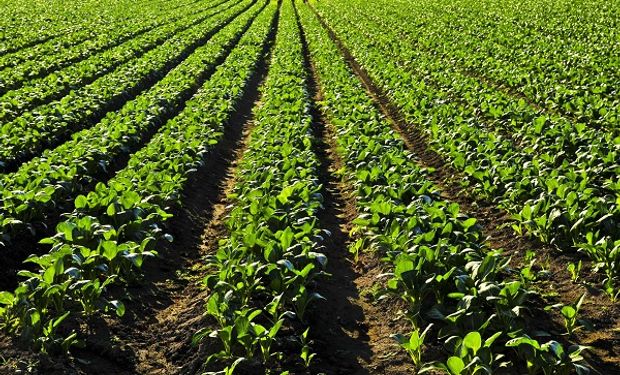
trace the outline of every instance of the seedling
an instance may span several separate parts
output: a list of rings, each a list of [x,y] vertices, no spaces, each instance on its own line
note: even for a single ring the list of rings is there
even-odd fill
[[[580,260],[576,263],[572,262],[567,265],[567,269],[571,276],[571,280],[575,283],[577,283],[580,277],[580,273],[582,268],[582,261]]]
[[[391,337],[395,339],[403,349],[405,349],[409,355],[413,363],[416,368],[420,368],[422,365],[422,354],[424,341],[428,332],[434,324],[429,324],[421,334],[420,330],[416,329],[408,337],[400,334],[393,334]]]

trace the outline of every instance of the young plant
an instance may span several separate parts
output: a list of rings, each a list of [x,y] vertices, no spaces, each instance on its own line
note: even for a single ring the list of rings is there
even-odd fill
[[[502,334],[502,332],[496,332],[495,334],[483,341],[481,334],[477,331],[473,331],[461,338],[454,335],[446,340],[446,344],[453,347],[455,355],[448,358],[447,362],[434,362],[423,367],[420,373],[425,373],[434,370],[438,370],[446,372],[451,375],[455,375],[466,374],[470,375],[479,374],[494,374],[500,369],[508,366],[510,363],[504,360],[505,355],[496,353],[492,347],[495,342]]]
[[[567,305],[562,307],[560,311],[565,321],[565,326],[568,334],[571,335],[578,329],[583,327],[578,325],[578,319],[577,317],[582,304],[586,296],[585,292],[577,301],[577,302],[571,305]]]
[[[302,350],[301,348],[300,358],[303,360],[305,368],[308,369],[310,366],[312,361],[317,354],[311,351],[310,342],[308,338],[310,328],[307,328],[301,336]]]
[[[567,375],[575,373],[578,375],[588,375],[590,372],[590,368],[583,358],[582,354],[588,347],[576,345],[571,345],[567,350],[561,344],[554,340],[541,344],[536,340],[525,335],[510,340],[506,343],[506,347],[512,347],[516,349],[519,356],[526,359],[527,369],[529,375],[541,374],[546,375]]]
[[[560,314],[563,315],[565,328],[568,335],[572,335],[574,332],[583,327],[579,324],[578,315],[579,311],[584,300],[585,300],[586,294],[584,293],[576,302],[570,305],[566,305],[558,304],[546,307],[545,310],[549,310],[553,308],[560,308]]]
[[[419,329],[415,329],[408,337],[401,334],[393,334],[391,337],[395,339],[403,349],[405,349],[409,355],[415,367],[418,368],[422,366],[422,352],[424,341],[428,332],[434,324],[429,324],[421,334]]]
[[[246,359],[242,357],[237,359],[232,363],[232,364],[226,367],[222,370],[220,371],[210,372],[206,372],[205,375],[233,375],[236,368],[240,363],[246,360]]]
[[[580,277],[580,273],[582,268],[582,261],[580,260],[576,263],[572,262],[567,265],[567,269],[571,276],[571,280],[575,283],[577,283]]]

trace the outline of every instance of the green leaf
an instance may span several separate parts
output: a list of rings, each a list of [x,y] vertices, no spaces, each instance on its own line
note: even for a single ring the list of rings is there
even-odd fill
[[[477,220],[476,218],[469,218],[463,222],[463,226],[465,230],[467,230],[476,224]]]
[[[78,209],[84,208],[88,205],[88,201],[85,195],[79,195],[78,196],[75,200],[75,208]]]
[[[250,214],[253,215],[257,215],[259,212],[259,204],[260,204],[258,200],[253,200],[250,204]]]
[[[140,195],[133,191],[124,191],[122,195],[120,201],[121,199],[121,203],[125,209],[129,209],[133,207],[135,205],[141,200]]]
[[[110,303],[115,309],[117,316],[120,317],[124,316],[126,310],[124,305],[123,302],[116,300],[112,301]]]
[[[447,366],[449,370],[452,375],[457,375],[461,374],[464,369],[465,365],[463,361],[458,357],[453,356],[447,359]]]
[[[281,235],[280,239],[281,245],[283,250],[287,250],[291,245],[294,238],[294,234],[293,230],[289,227],[288,227],[283,231],[282,231],[280,235]]]
[[[65,221],[58,224],[56,228],[57,232],[63,234],[65,239],[68,241],[73,241],[73,231],[76,227],[75,223]]]
[[[48,268],[47,268],[43,275],[43,281],[44,281],[49,284],[53,284],[54,280],[55,273],[55,269],[54,267],[50,267]]]
[[[277,198],[282,204],[286,204],[292,195],[294,191],[294,186],[286,186],[277,197]]]
[[[497,338],[503,334],[503,333],[504,332],[501,331],[497,332],[490,337],[486,339],[484,343],[484,347],[491,347],[491,346]]]
[[[4,292],[0,292],[0,304],[5,305],[12,305],[14,300],[14,295],[11,293],[7,291],[2,291]]]
[[[562,315],[567,318],[570,319],[574,318],[576,315],[577,311],[571,306],[564,306],[561,310]]]
[[[474,331],[469,333],[464,337],[463,341],[463,345],[467,348],[472,350],[474,354],[475,355],[482,345],[482,339],[480,333]]]
[[[507,347],[518,347],[518,346],[523,344],[531,346],[535,348],[536,349],[541,349],[540,345],[537,340],[531,339],[531,338],[527,336],[522,336],[524,337],[519,337],[508,341],[506,344]]]

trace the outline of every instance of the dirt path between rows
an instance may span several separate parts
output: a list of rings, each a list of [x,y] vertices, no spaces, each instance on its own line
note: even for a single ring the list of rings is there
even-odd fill
[[[202,344],[195,347],[191,345],[192,335],[208,323],[204,315],[204,303],[207,294],[202,288],[202,279],[205,275],[205,257],[217,249],[218,241],[227,235],[224,221],[228,211],[228,197],[235,185],[235,171],[247,145],[253,125],[253,108],[260,102],[259,89],[267,74],[269,53],[265,53],[238,107],[239,109],[229,121],[224,137],[184,193],[185,212],[177,216],[175,242],[170,249],[173,253],[190,249],[190,256],[183,260],[181,267],[170,267],[175,273],[157,283],[159,293],[171,302],[150,312],[149,319],[134,327],[138,338],[127,337],[134,342],[128,344],[137,358],[136,374],[192,374],[200,371],[208,354],[207,346]],[[276,16],[265,52],[270,51],[274,41],[278,16]],[[159,269],[154,273],[161,276],[166,270]],[[124,321],[119,328],[127,330]],[[141,296],[140,300],[148,300],[148,296]],[[163,259],[171,259],[167,254]],[[151,320],[156,323],[151,327]]]
[[[307,75],[306,79],[309,95],[313,100],[310,110],[313,119],[312,130],[315,139],[314,150],[320,161],[319,177],[323,186],[324,208],[319,215],[321,226],[332,234],[324,242],[324,251],[329,260],[327,268],[330,277],[319,284],[318,290],[327,300],[317,305],[311,320],[315,347],[320,361],[315,370],[328,374],[399,374],[411,372],[413,368],[405,353],[389,335],[408,331],[407,323],[398,311],[405,307],[396,299],[383,300],[380,304],[373,304],[372,291],[381,284],[377,276],[384,271],[376,255],[361,252],[356,263],[348,247],[355,238],[351,238],[352,222],[357,216],[353,187],[336,176],[335,172],[345,166],[336,152],[336,138],[326,118],[318,108],[318,102],[323,101],[315,70],[311,62],[305,35],[297,14],[298,25],[301,31],[302,45]]]
[[[389,335],[410,330],[400,315],[398,310],[405,307],[397,300],[389,299],[375,305],[372,292],[381,283],[377,276],[383,272],[382,266],[377,258],[371,253],[361,253],[357,262],[352,261],[354,256],[347,250],[353,240],[349,235],[352,228],[352,222],[357,216],[352,191],[345,183],[338,181],[334,174],[342,165],[334,151],[335,146],[333,133],[321,118],[312,125],[317,141],[315,145],[321,164],[320,178],[323,185],[324,210],[319,216],[322,227],[330,231],[331,235],[324,243],[324,251],[329,260],[327,272],[332,276],[320,283],[318,290],[327,300],[317,305],[311,324],[314,328],[315,349],[321,361],[319,369],[328,374],[403,374],[412,368],[404,352]]]

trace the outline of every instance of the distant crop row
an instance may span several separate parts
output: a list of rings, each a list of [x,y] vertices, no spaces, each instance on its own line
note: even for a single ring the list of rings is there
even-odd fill
[[[110,20],[103,18],[94,18],[92,24],[81,25],[77,29],[60,35],[47,41],[9,53],[3,53],[0,59],[0,92],[2,95],[7,91],[20,86],[23,81],[71,64],[140,34],[152,28],[166,23],[172,9],[149,7],[142,11],[143,18],[138,22],[128,22],[131,17],[122,8],[110,7],[121,14]],[[14,37],[13,45],[17,45],[22,37]],[[189,11],[181,6],[172,12]]]
[[[388,11],[390,19],[399,20],[398,25],[416,25],[415,34],[410,34],[413,45],[433,51],[443,58],[452,60],[464,69],[482,74],[490,80],[521,93],[530,100],[546,108],[573,116],[580,122],[617,132],[620,119],[618,109],[620,94],[616,89],[620,79],[618,68],[620,57],[612,51],[620,47],[617,32],[617,15],[619,10],[617,4],[588,1],[580,3],[566,3],[558,1],[509,3],[495,1],[482,4],[467,0],[452,3],[446,9],[432,1],[402,2],[394,9],[408,9],[404,12]],[[425,12],[412,11],[419,7]],[[479,17],[483,11],[488,17]],[[369,16],[376,19],[379,13]]]
[[[43,48],[50,53],[56,52],[51,46],[61,47],[59,52],[65,51],[64,47],[72,43],[84,41],[97,35],[97,30],[107,24],[114,24],[118,26],[127,21],[134,20],[135,15],[156,12],[165,12],[171,9],[190,5],[197,0],[190,0],[179,3],[167,4],[163,2],[152,3],[146,8],[144,2],[126,1],[119,2],[115,1],[79,2],[68,3],[58,0],[42,2],[4,2],[0,11],[0,53],[4,62],[0,64],[3,69],[7,58],[14,61],[14,56],[22,56],[21,62],[34,57],[35,51],[39,51]]]
[[[91,83],[100,77],[113,71],[127,62],[131,61],[136,64],[135,58],[139,58],[145,53],[157,47],[177,33],[185,30],[203,20],[214,13],[206,11],[221,4],[221,2],[209,6],[201,7],[194,11],[189,13],[184,9],[179,9],[178,13],[170,12],[161,17],[165,22],[150,29],[142,29],[143,33],[102,51],[89,56],[81,56],[85,58],[62,69],[56,70],[51,74],[38,78],[27,77],[20,88],[9,91],[0,98],[0,106],[3,110],[0,114],[0,121],[7,122],[21,115],[27,110],[36,106],[67,95],[71,90],[81,92],[79,88]],[[37,110],[38,113],[44,112],[46,107]],[[4,125],[5,129],[11,127],[10,123]],[[112,36],[105,35],[106,40]],[[124,72],[121,67],[118,72]],[[28,117],[24,118],[29,121]]]
[[[13,166],[38,154],[46,148],[55,145],[66,136],[80,130],[101,117],[120,103],[132,98],[144,88],[155,82],[184,59],[189,53],[206,40],[224,24],[239,12],[239,6],[229,7],[225,5],[210,11],[189,23],[192,27],[175,35],[168,34],[168,39],[163,39],[160,46],[148,52],[138,59],[129,61],[108,74],[81,88],[71,92],[57,101],[46,104],[26,113],[3,126],[0,141],[2,148],[0,155],[0,165]]]

